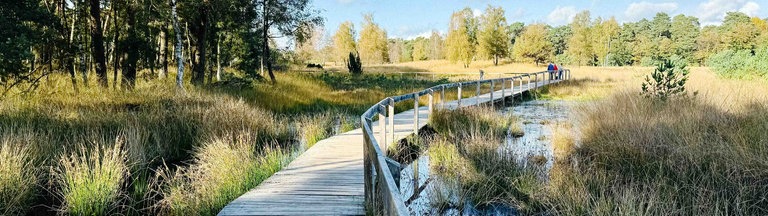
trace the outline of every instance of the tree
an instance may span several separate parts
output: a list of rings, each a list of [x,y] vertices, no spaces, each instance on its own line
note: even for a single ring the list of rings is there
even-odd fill
[[[107,88],[108,84],[107,72],[105,56],[104,41],[101,17],[101,9],[100,0],[90,0],[90,13],[92,18],[91,23],[91,35],[92,53],[94,60],[96,63],[96,72],[100,86]]]
[[[608,58],[614,44],[613,44],[617,39],[621,30],[615,18],[611,17],[610,19],[603,21],[599,18],[595,21],[593,29],[593,42],[592,46],[597,59],[596,64],[606,66],[608,65]]]
[[[413,61],[418,61],[427,60],[429,55],[428,45],[429,46],[427,39],[423,37],[417,37],[411,41],[412,43],[412,55]]]
[[[688,70],[685,63],[681,61],[664,60],[661,64],[659,64],[651,75],[645,77],[645,81],[642,85],[641,90],[642,90],[642,94],[649,98],[652,98],[664,101],[676,95],[685,93],[685,85],[688,79]]]
[[[694,54],[695,58],[699,64],[703,64],[710,56],[723,50],[724,46],[721,42],[721,37],[718,29],[714,26],[705,26],[701,31],[700,36],[696,40],[696,46],[697,48]]]
[[[578,65],[582,65],[591,64],[594,60],[594,53],[591,42],[592,34],[590,22],[591,20],[589,11],[582,11],[575,16],[570,26],[573,32],[573,36],[568,41],[568,48],[566,52]]]
[[[566,25],[560,26],[549,29],[547,37],[549,41],[553,44],[553,51],[555,55],[559,55],[564,54],[567,48],[567,43],[568,39],[573,35],[572,31],[570,27]]]
[[[481,52],[486,56],[493,57],[494,61],[494,65],[498,65],[499,58],[503,58],[509,56],[510,36],[506,28],[507,24],[506,18],[504,16],[504,10],[500,7],[493,7],[489,5],[481,18],[481,26],[478,35],[478,40]]]
[[[321,13],[309,6],[310,0],[256,0],[258,18],[257,16],[258,29],[260,29],[262,34],[262,55],[267,67],[269,76],[273,85],[277,82],[274,76],[270,47],[269,49],[269,39],[285,37],[295,38],[297,41],[302,42],[310,37],[312,29],[316,26],[323,24],[323,19],[317,14]]]
[[[359,54],[354,53],[350,52],[349,57],[346,63],[346,65],[348,69],[351,74],[356,75],[362,74],[363,70],[362,67],[362,63]]]
[[[340,24],[336,32],[333,37],[334,52],[336,55],[336,60],[340,62],[346,62],[349,53],[356,52],[355,33],[354,28],[354,24],[348,21],[347,21]]]
[[[460,61],[466,69],[473,59],[475,54],[476,40],[475,34],[477,30],[476,20],[470,8],[466,8],[464,9],[453,13],[451,19],[446,40],[446,46],[447,56],[450,61],[454,63]]]
[[[25,82],[35,82],[36,68],[34,64],[35,55],[31,48],[37,46],[47,46],[48,44],[42,43],[48,35],[47,29],[55,27],[54,18],[52,14],[40,7],[39,0],[21,0],[17,1],[1,1],[0,6],[0,44],[0,85],[5,86],[5,90],[2,95],[15,85]],[[23,61],[32,59],[31,64],[25,64]]]
[[[687,61],[692,62],[694,61],[694,52],[696,49],[696,40],[699,36],[700,32],[700,26],[698,18],[692,16],[678,15],[673,18],[671,26],[671,37],[673,44],[674,54],[682,57],[686,59]]]
[[[429,39],[428,52],[428,57],[430,60],[434,60],[443,59],[444,57],[444,42],[442,37],[437,31],[433,31]]]
[[[527,26],[517,41],[514,49],[514,53],[516,57],[530,60],[538,64],[547,60],[552,56],[553,47],[547,38],[547,27],[543,24],[532,24]]]
[[[661,12],[656,14],[656,15],[651,22],[650,30],[652,34],[652,36],[657,38],[664,37],[669,38],[671,34],[670,30],[672,25],[671,20],[668,14]]]
[[[184,60],[182,52],[183,48],[183,44],[181,35],[181,31],[179,26],[178,17],[177,13],[176,0],[170,0],[170,2],[172,13],[172,23],[174,30],[176,38],[175,53],[177,64],[177,75],[176,80],[177,88],[184,92],[183,82],[184,66]]]
[[[362,29],[360,33],[360,39],[358,44],[358,48],[362,60],[369,63],[383,63],[387,61],[388,57],[386,32],[374,22],[372,14],[364,14],[364,20],[362,24]]]

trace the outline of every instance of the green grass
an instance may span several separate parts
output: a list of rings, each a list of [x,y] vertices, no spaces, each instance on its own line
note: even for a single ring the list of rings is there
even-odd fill
[[[15,144],[16,140],[9,140],[5,137],[0,142],[0,215],[18,215],[22,214],[31,206],[39,173],[34,164],[31,153],[27,147]]]
[[[166,168],[160,172],[158,182],[164,182],[159,190],[164,198],[155,206],[162,214],[175,215],[214,215],[228,203],[254,187],[279,170],[292,158],[290,153],[277,147],[258,147],[255,135],[245,133],[237,135],[214,139],[207,142],[195,151],[195,158],[189,167],[180,168],[174,171]]]
[[[187,86],[187,94],[178,93],[172,80],[138,81],[135,91],[127,91],[80,86],[80,92],[74,92],[67,76],[56,74],[45,81],[35,93],[6,96],[0,103],[0,133],[5,146],[0,150],[5,154],[0,160],[0,190],[0,214],[25,214],[30,211],[50,213],[101,212],[105,214],[146,215],[162,214],[215,215],[220,208],[279,169],[286,159],[302,149],[299,144],[303,142],[308,147],[329,136],[354,129],[359,125],[359,115],[372,104],[389,95],[404,93],[445,82],[384,75],[365,75],[353,78],[342,74],[316,75],[278,73],[278,84],[274,86],[258,80],[234,79],[204,87]],[[114,144],[117,139],[122,144],[119,150],[125,165],[119,187],[92,187],[93,183],[62,180],[57,176],[103,175],[107,172],[87,173],[82,169],[99,149]],[[215,179],[219,172],[207,166],[231,171],[226,179]],[[62,156],[70,162],[66,170],[59,166]],[[96,201],[103,202],[85,207],[72,206]],[[85,197],[82,191],[93,193],[96,198]],[[398,110],[408,109],[408,104],[398,104]],[[107,158],[103,152],[99,160]],[[383,88],[370,88],[372,84]]]
[[[92,147],[83,146],[74,152],[63,155],[59,161],[60,165],[55,174],[60,191],[60,197],[63,201],[62,211],[67,214],[76,215],[102,215],[115,214],[123,194],[122,187],[128,174],[128,167],[126,163],[126,152],[120,148],[122,142],[118,141],[110,145],[102,142],[94,143]]]

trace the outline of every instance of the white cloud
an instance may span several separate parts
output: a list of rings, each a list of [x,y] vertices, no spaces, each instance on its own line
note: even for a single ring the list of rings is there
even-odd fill
[[[482,10],[478,9],[472,9],[473,14],[475,18],[481,17],[482,16],[484,12]]]
[[[553,10],[547,17],[547,22],[552,25],[561,25],[565,24],[570,23],[578,12],[576,8],[572,6],[565,7],[561,7],[559,6]]]
[[[344,4],[348,4],[353,2],[356,0],[337,0],[339,3]]]
[[[739,11],[751,16],[757,15],[760,8],[759,4],[753,1],[741,0],[711,0],[699,4],[697,11],[698,11],[697,17],[701,20],[702,24],[707,25],[715,25],[721,23],[725,16],[727,12]]]
[[[643,18],[648,18],[653,16],[659,12],[663,12],[670,13],[678,9],[678,4],[673,2],[667,3],[652,3],[644,1],[640,2],[631,3],[626,10],[624,14],[628,19],[634,21],[639,20]]]
[[[747,2],[746,4],[739,9],[739,11],[744,13],[750,16],[757,16],[758,12],[760,9],[760,5],[755,2]]]

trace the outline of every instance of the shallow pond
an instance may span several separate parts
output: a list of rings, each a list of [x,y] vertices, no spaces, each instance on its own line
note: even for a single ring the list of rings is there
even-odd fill
[[[466,200],[460,200],[460,196],[455,194],[447,184],[440,184],[439,177],[430,175],[429,156],[425,153],[414,162],[406,166],[400,173],[400,192],[412,215],[517,215],[515,209],[508,206],[500,205],[484,206],[480,208],[475,208],[473,202]],[[568,122],[573,102],[553,100],[532,100],[499,109],[498,112],[506,115],[510,113],[518,118],[525,135],[516,138],[508,136],[500,151],[508,151],[516,156],[519,161],[530,161],[533,156],[548,170],[553,165],[553,150],[552,146],[553,128],[558,122]],[[436,197],[441,197],[448,200],[452,203],[463,203],[463,209],[451,207],[440,209],[434,207]],[[416,169],[418,178],[413,177]],[[413,183],[418,180],[418,185]]]

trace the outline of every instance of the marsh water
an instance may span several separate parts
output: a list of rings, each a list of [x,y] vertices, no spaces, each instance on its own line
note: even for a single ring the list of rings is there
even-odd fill
[[[401,171],[400,175],[400,191],[412,215],[518,215],[514,207],[503,205],[485,205],[479,208],[468,200],[461,200],[461,196],[457,194],[458,189],[453,189],[447,184],[440,184],[437,176],[430,175],[429,156],[425,153],[420,157]],[[501,108],[497,111],[505,115],[512,114],[518,118],[524,133],[521,137],[507,136],[500,150],[509,154],[513,154],[523,164],[530,164],[523,161],[531,161],[534,157],[537,164],[546,170],[551,169],[553,162],[553,154],[552,139],[555,125],[562,122],[569,122],[571,108],[574,104],[570,102],[558,100],[531,100]],[[445,202],[445,198],[451,203],[460,203],[463,208],[451,207],[435,208],[437,196]],[[413,177],[416,169],[418,178]],[[418,185],[413,183],[418,180]],[[548,176],[542,176],[545,180]]]

